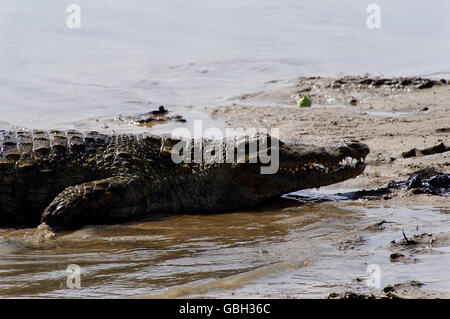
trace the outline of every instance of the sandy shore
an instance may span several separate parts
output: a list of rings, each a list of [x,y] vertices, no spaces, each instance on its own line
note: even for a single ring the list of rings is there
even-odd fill
[[[401,153],[416,149],[421,150],[442,144],[450,147],[450,85],[444,80],[432,82],[421,79],[372,79],[364,77],[347,77],[341,79],[319,78],[300,78],[274,90],[242,95],[226,105],[214,108],[211,112],[213,118],[224,120],[229,127],[279,128],[282,139],[300,141],[317,145],[325,145],[349,138],[359,140],[369,145],[371,152],[367,159],[368,166],[363,174],[357,178],[329,188],[374,188],[384,186],[390,181],[406,180],[411,173],[423,168],[432,167],[446,173],[450,172],[450,152],[404,158]],[[425,195],[410,196],[410,192],[395,192],[390,200],[397,201],[407,205],[427,205],[448,206],[448,198]],[[312,107],[297,107],[296,98],[309,93],[313,103]]]
[[[242,95],[233,100],[228,104],[210,110],[213,118],[225,121],[228,127],[257,128],[279,127],[282,139],[299,141],[319,145],[324,145],[337,142],[343,139],[357,139],[369,145],[371,152],[367,159],[368,166],[363,174],[357,178],[327,187],[332,190],[345,189],[372,189],[385,186],[391,181],[407,180],[411,173],[424,168],[433,167],[444,173],[450,173],[450,151],[427,155],[423,155],[420,151],[443,143],[445,147],[450,147],[450,84],[444,80],[432,82],[421,79],[371,79],[364,77],[348,77],[340,79],[320,78],[303,78],[283,84],[274,81],[275,90]],[[386,287],[373,293],[362,293],[344,292],[329,294],[329,298],[450,298],[450,292],[437,292],[428,290],[419,283],[406,282]],[[433,206],[450,213],[449,198],[397,190],[388,196],[370,200],[375,204],[402,207]],[[313,103],[312,107],[297,107],[296,99],[305,94],[309,94]],[[407,151],[417,155],[412,157],[404,156]],[[440,240],[447,247],[450,242]],[[447,232],[443,237],[448,238]]]

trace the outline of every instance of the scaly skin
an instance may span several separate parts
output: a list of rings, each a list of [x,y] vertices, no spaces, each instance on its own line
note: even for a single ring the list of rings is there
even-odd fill
[[[278,147],[273,143],[252,155],[257,157],[263,151],[279,149],[280,169],[276,174],[260,174],[260,167],[269,165],[257,161],[252,163],[249,156],[243,163],[218,163],[214,162],[188,163],[175,163],[171,156],[179,140],[167,136],[141,135],[106,135],[96,132],[56,131],[0,131],[0,226],[35,226],[42,222],[49,224],[53,229],[73,229],[84,225],[122,222],[157,213],[214,212],[238,210],[261,204],[264,200],[297,190],[333,184],[359,175],[365,168],[364,158],[370,152],[367,146],[354,140],[326,148],[303,145],[286,144],[280,141]],[[261,136],[220,141],[203,140],[195,142],[186,152],[190,152],[200,145],[209,150],[219,150],[222,141],[233,149],[260,138]],[[360,161],[353,165],[340,165],[345,157],[352,157]],[[213,151],[215,157],[221,153]],[[319,162],[324,168],[318,167]]]

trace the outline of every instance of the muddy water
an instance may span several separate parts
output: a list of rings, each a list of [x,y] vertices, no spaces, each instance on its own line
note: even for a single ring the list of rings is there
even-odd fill
[[[350,74],[425,75],[448,78],[449,24],[446,15],[449,5],[446,1],[381,1],[383,27],[379,31],[366,28],[367,4],[354,0],[345,2],[284,0],[269,4],[254,0],[198,1],[186,5],[185,1],[126,2],[114,0],[78,1],[82,11],[82,29],[73,31],[66,27],[67,4],[52,0],[31,3],[3,0],[0,4],[0,93],[1,129],[14,125],[41,129],[68,128],[136,132],[143,128],[113,123],[115,115],[147,112],[163,104],[192,123],[193,119],[203,119],[206,126],[222,128],[222,124],[207,119],[200,106],[219,104],[245,92],[274,89],[267,81],[319,74],[324,75]],[[443,247],[404,252],[414,263],[390,263],[389,256],[394,250],[388,245],[392,239],[401,239],[401,228],[408,233],[449,231],[448,214],[440,207],[425,207],[416,209],[379,207],[362,203],[324,202],[268,207],[264,210],[218,215],[188,215],[165,217],[152,221],[112,227],[90,227],[42,241],[33,229],[17,230],[0,230],[0,297],[124,297],[147,296],[153,297],[228,296],[319,296],[348,287],[366,289],[365,283],[354,278],[364,278],[368,264],[378,264],[381,269],[381,286],[409,279],[424,281],[430,289],[449,290],[449,248]],[[71,263],[81,266],[81,289],[67,289],[67,269]],[[381,231],[365,228],[384,219],[394,222]],[[182,125],[165,126],[168,132]]]
[[[380,268],[380,287],[410,279],[418,280],[426,284],[428,289],[450,291],[450,247],[400,248],[413,262],[390,263],[389,255],[400,250],[390,246],[390,241],[402,239],[401,228],[410,236],[424,232],[448,232],[450,228],[448,208],[424,207],[413,209],[374,206],[366,203],[334,201],[312,203],[318,199],[338,199],[328,195],[301,192],[311,203],[301,203],[286,200],[258,210],[227,214],[162,216],[154,220],[115,226],[87,227],[77,231],[59,234],[51,239],[39,239],[34,229],[0,230],[0,296],[5,297],[232,297],[321,297],[332,291],[339,291],[347,289],[370,290],[366,284],[368,264],[376,264]],[[80,289],[68,289],[67,284],[67,266],[77,264],[81,268]],[[391,221],[382,229],[370,226],[382,220]]]
[[[184,115],[189,111],[185,106],[209,105],[226,101],[233,96],[273,88],[266,83],[275,79],[291,79],[299,76],[357,74],[367,73],[384,76],[419,75],[448,78],[450,69],[449,55],[450,51],[449,2],[438,0],[421,1],[417,0],[377,1],[381,8],[381,29],[369,29],[366,24],[368,3],[357,0],[338,1],[292,0],[268,1],[246,0],[211,1],[158,0],[142,1],[99,0],[95,1],[77,0],[81,10],[81,29],[69,29],[66,24],[68,4],[55,0],[43,0],[36,2],[1,0],[0,5],[0,100],[1,120],[16,125],[39,129],[70,128],[94,118],[122,114],[144,113],[162,104]]]

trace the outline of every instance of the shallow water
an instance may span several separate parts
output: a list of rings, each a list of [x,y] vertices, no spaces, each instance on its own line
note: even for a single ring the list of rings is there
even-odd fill
[[[379,207],[365,203],[337,201],[301,204],[290,201],[276,203],[260,210],[227,214],[162,216],[156,220],[117,226],[89,227],[73,232],[58,234],[54,239],[39,241],[33,235],[34,230],[0,230],[0,296],[5,297],[232,297],[321,297],[331,292],[346,289],[369,289],[364,279],[368,277],[367,266],[374,263],[381,268],[380,287],[411,279],[425,283],[427,289],[450,291],[450,251],[449,247],[416,249],[415,253],[406,249],[402,253],[414,255],[415,263],[392,263],[389,259],[390,253],[400,251],[390,247],[390,241],[402,239],[401,228],[409,235],[425,232],[439,233],[450,230],[448,208],[421,207],[416,209]],[[67,266],[75,264],[81,267],[81,289],[67,289]],[[382,220],[390,221],[383,230],[369,228]],[[316,199],[321,197],[320,193],[302,193]],[[333,199],[331,195],[326,195],[326,199]],[[356,278],[364,278],[359,283]]]
[[[437,0],[423,1],[377,1],[382,7],[382,29],[374,30],[366,28],[367,4],[357,0],[341,2],[284,0],[271,3],[253,0],[205,1],[119,1],[115,0],[77,1],[82,10],[82,29],[72,31],[66,27],[66,4],[56,0],[33,2],[1,0],[0,8],[0,128],[7,128],[10,124],[32,128],[68,128],[136,132],[144,129],[136,126],[110,124],[116,115],[148,112],[161,104],[186,118],[189,127],[195,119],[203,119],[205,126],[223,128],[224,124],[210,119],[201,107],[229,103],[232,98],[248,92],[271,89],[284,83],[273,81],[313,75],[382,74],[387,76],[420,75],[449,78],[450,73],[449,2]],[[157,220],[118,226],[90,227],[71,233],[59,234],[55,239],[40,241],[34,229],[17,230],[0,229],[0,297],[181,297],[190,296],[227,297],[259,297],[318,296],[347,287],[366,289],[365,283],[354,278],[367,276],[367,264],[378,264],[381,269],[381,286],[410,279],[423,281],[429,289],[450,291],[449,247],[433,248],[415,253],[416,263],[393,263],[389,262],[390,240],[401,239],[401,228],[409,235],[422,231],[435,233],[449,231],[448,208],[426,207],[413,209],[398,207],[380,207],[358,202],[319,202],[323,195],[314,194],[313,199],[318,203],[277,205],[258,211],[211,215],[186,215],[163,217]],[[67,269],[72,263],[81,266],[81,289],[67,289]],[[365,228],[384,219],[395,222],[382,231],[369,231]],[[172,124],[152,129],[167,132],[184,125]],[[106,122],[110,128],[101,129]]]
[[[250,0],[209,1],[156,0],[152,1],[78,0],[81,10],[81,29],[70,29],[66,27],[67,3],[55,0],[29,1],[1,0],[0,5],[0,102],[1,120],[14,125],[45,129],[96,126],[95,121],[86,121],[93,118],[145,112],[162,104],[184,115],[192,111],[185,106],[201,106],[227,102],[229,98],[244,93],[272,88],[272,81],[313,75],[382,74],[386,76],[421,75],[446,78],[450,76],[450,25],[447,14],[450,10],[450,2],[438,0],[421,1],[417,0],[377,1],[381,8],[381,29],[369,29],[366,24],[368,3],[355,0],[341,2],[330,0],[285,0],[273,2]]]

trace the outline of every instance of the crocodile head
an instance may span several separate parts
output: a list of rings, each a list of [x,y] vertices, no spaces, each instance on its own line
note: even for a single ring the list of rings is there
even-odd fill
[[[199,176],[205,176],[210,187],[204,187],[203,198],[227,198],[231,201],[255,203],[301,189],[317,188],[347,180],[360,175],[365,169],[365,158],[369,152],[368,146],[355,140],[342,141],[338,144],[325,147],[283,142],[269,135],[260,135],[237,137],[221,141],[203,141],[203,156],[209,154],[200,165],[190,165],[190,173]],[[222,196],[218,195],[221,190],[225,194]],[[189,153],[191,159],[193,147]],[[221,205],[228,205],[228,201]]]
[[[268,198],[303,189],[316,188],[344,181],[356,177],[362,173],[366,167],[365,160],[370,151],[367,145],[354,140],[346,140],[334,145],[323,147],[301,144],[283,142],[269,136],[267,147],[263,147],[254,154],[247,157],[245,163],[234,164],[232,177],[233,181],[254,197],[260,199]],[[260,158],[264,158],[264,154],[269,154],[271,160],[278,159],[278,163],[261,163]],[[251,163],[251,158],[254,162],[257,154],[258,158],[257,163]],[[261,172],[265,167],[266,173]],[[272,169],[268,170],[269,164]]]

